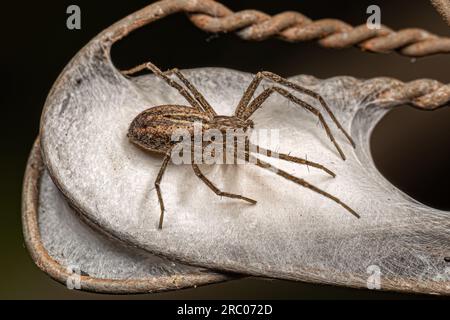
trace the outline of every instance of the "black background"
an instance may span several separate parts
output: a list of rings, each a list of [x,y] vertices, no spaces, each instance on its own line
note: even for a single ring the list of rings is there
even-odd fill
[[[2,158],[0,260],[0,298],[105,298],[101,296],[68,291],[45,276],[34,266],[23,245],[20,217],[21,185],[27,157],[34,140],[38,136],[40,114],[47,94],[61,70],[84,44],[105,28],[126,15],[145,6],[151,1],[95,1],[36,1],[2,3],[0,64],[1,78],[0,104],[2,112],[1,138]],[[446,83],[450,82],[450,65],[449,54],[417,59],[410,59],[397,54],[379,55],[361,52],[357,49],[333,50],[321,48],[315,43],[292,44],[274,40],[259,43],[245,42],[233,35],[212,36],[193,27],[183,14],[178,14],[139,30],[113,48],[113,60],[119,68],[127,68],[150,59],[164,70],[172,67],[187,68],[210,66],[228,67],[250,72],[255,72],[265,69],[287,76],[304,73],[324,78],[340,75],[348,75],[364,78],[388,76],[408,81],[420,78],[432,78]],[[372,139],[373,156],[382,173],[397,186],[421,202],[439,209],[450,210],[450,107],[433,112],[424,112],[405,106],[393,110],[380,124]],[[254,8],[272,14],[288,10],[299,11],[314,19],[327,18],[338,18],[355,25],[364,23],[367,18],[366,9],[370,4],[378,4],[382,10],[382,23],[394,29],[409,27],[420,27],[441,35],[449,35],[450,30],[427,0],[413,1],[402,0],[384,1],[323,1],[311,0],[255,1],[222,1],[233,10]],[[249,279],[209,287],[151,296],[141,298],[376,298],[413,298],[417,297],[388,293],[379,293],[289,282]],[[72,32],[66,28],[66,8],[72,4],[80,5],[82,12],[82,30]]]

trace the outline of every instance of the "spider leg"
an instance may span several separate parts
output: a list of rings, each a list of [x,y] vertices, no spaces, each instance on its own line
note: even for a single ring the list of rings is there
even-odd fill
[[[164,218],[165,208],[160,185],[163,177],[168,165],[171,158],[171,151],[169,151],[165,156],[160,170],[156,180],[155,182],[155,186],[157,193],[161,211],[160,221],[159,225],[159,229],[162,230],[163,226]]]
[[[360,217],[355,211],[336,197],[316,187],[304,180],[296,177],[284,171],[279,169],[272,165],[252,156],[249,156],[250,162],[263,169],[271,171],[284,178],[297,184],[309,189],[330,199],[339,204],[353,215],[359,219]]]
[[[258,202],[254,200],[240,195],[224,192],[222,191],[218,188],[203,174],[198,166],[195,162],[194,148],[192,148],[191,164],[194,171],[195,175],[207,185],[215,194],[219,196],[226,197],[234,199],[238,199],[243,200],[251,204],[255,204]]]
[[[138,73],[144,70],[150,70],[156,75],[164,80],[167,84],[175,89],[189,102],[191,106],[200,111],[205,112],[203,108],[199,103],[185,88],[175,81],[170,78],[164,73],[160,69],[150,62],[148,62],[135,67],[129,70],[123,71],[122,72],[123,75],[128,76]]]
[[[332,134],[330,129],[324,118],[318,109],[317,109],[293,95],[286,90],[282,88],[276,86],[269,88],[264,91],[250,103],[243,115],[246,119],[250,117],[257,110],[262,107],[263,103],[274,93],[278,93],[286,98],[291,101],[304,108],[312,113],[317,116],[324,127],[327,135],[330,139],[344,161],[346,158],[344,153]]]
[[[273,157],[278,158],[282,160],[291,162],[308,166],[323,170],[324,171],[334,178],[336,177],[336,174],[324,166],[320,164],[310,161],[301,158],[295,157],[281,153],[274,152],[274,151],[263,148],[257,145],[251,144],[250,144],[253,150],[262,155],[264,155],[268,157]],[[247,151],[249,151],[248,148]]]
[[[276,83],[287,87],[317,99],[330,116],[333,121],[346,137],[353,147],[357,147],[351,137],[342,126],[333,113],[321,95],[313,91],[299,85],[280,76],[273,73],[264,71],[265,72],[259,72],[250,84],[244,93],[242,98],[235,111],[235,116],[239,118],[246,119],[250,116],[246,110],[257,88],[264,78],[272,81]]]
[[[180,80],[190,91],[194,96],[196,100],[200,103],[204,110],[212,117],[217,116],[217,114],[210,104],[208,102],[204,97],[190,81],[176,68],[175,68],[168,71],[164,72],[165,75],[170,76],[174,73]]]
[[[198,166],[194,163],[192,163],[192,165],[194,172],[198,178],[204,182],[215,194],[219,196],[226,197],[234,199],[238,199],[243,200],[251,204],[255,204],[258,202],[254,200],[240,195],[224,192],[219,189],[203,174]]]

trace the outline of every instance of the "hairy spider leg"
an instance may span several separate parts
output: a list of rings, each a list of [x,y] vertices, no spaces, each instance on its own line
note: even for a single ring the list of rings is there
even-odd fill
[[[134,74],[138,73],[144,70],[149,70],[159,77],[163,79],[167,84],[177,90],[190,104],[193,107],[201,112],[207,112],[210,116],[214,116],[215,114],[211,107],[210,107],[213,112],[209,113],[210,111],[205,110],[204,106],[198,101],[181,85],[175,81],[168,77],[168,76],[152,63],[148,62],[135,67],[129,70],[121,72],[123,75],[130,76]],[[195,87],[191,83],[188,87],[188,90],[192,90],[190,89]],[[184,80],[188,82],[186,78],[182,75],[182,82],[184,78]],[[194,91],[201,95],[197,90]]]
[[[291,94],[286,90],[282,88],[274,86],[265,90],[250,103],[246,109],[243,115],[246,118],[250,117],[257,110],[262,107],[264,102],[274,93],[278,93],[286,98],[317,116],[319,120],[322,124],[325,130],[327,135],[332,142],[339,153],[343,160],[347,160],[344,153],[332,134],[330,129],[320,111],[309,104],[303,101],[295,96]]]
[[[163,227],[164,217],[165,211],[165,207],[161,191],[161,189],[160,185],[165,172],[171,159],[172,154],[171,153],[171,149],[165,156],[161,167],[159,173],[155,182],[155,186],[157,193],[160,206],[161,213],[160,218],[159,227],[160,231]]]
[[[255,157],[250,155],[247,156],[247,157],[251,163],[263,169],[271,171],[280,176],[299,185],[311,190],[315,192],[332,200],[340,205],[348,211],[353,215],[359,219],[360,217],[355,211],[336,197],[320,189],[309,183],[303,179],[298,178],[278,168]]]
[[[234,199],[239,199],[247,202],[251,204],[255,204],[258,202],[254,200],[243,196],[226,192],[224,192],[219,189],[203,174],[198,166],[195,162],[195,150],[194,146],[192,146],[191,153],[192,154],[191,159],[191,164],[193,169],[196,176],[201,180],[217,195],[222,197],[226,197]]]
[[[282,77],[271,72],[263,71],[265,72],[259,72],[250,84],[244,93],[241,100],[238,105],[235,112],[235,116],[240,117],[238,118],[246,119],[245,115],[247,107],[252,99],[258,86],[259,86],[263,79],[267,79],[275,82],[279,84],[287,87],[317,99],[330,116],[333,121],[346,137],[353,147],[357,147],[350,135],[346,131],[337,119],[322,96],[315,92],[299,85]]]
[[[336,174],[329,169],[322,165],[317,163],[300,158],[285,154],[276,152],[250,143],[246,150],[251,153],[251,150],[255,150],[256,153],[266,156],[270,158],[277,158],[286,161],[295,163],[312,167],[322,170],[334,178],[336,177]]]
[[[175,74],[191,92],[199,103],[201,104],[205,111],[206,112],[211,116],[217,116],[217,114],[213,108],[204,97],[190,81],[176,68],[164,72],[165,75],[170,76],[173,74]]]

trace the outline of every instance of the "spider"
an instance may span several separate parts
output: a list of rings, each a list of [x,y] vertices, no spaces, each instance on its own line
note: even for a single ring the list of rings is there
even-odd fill
[[[228,130],[235,130],[242,129],[246,131],[254,127],[254,123],[250,118],[264,103],[272,94],[277,93],[318,117],[328,136],[344,161],[346,158],[341,148],[333,136],[329,127],[320,111],[316,108],[290,93],[286,88],[291,89],[314,98],[320,103],[330,116],[333,121],[346,137],[354,148],[355,143],[336,118],[322,97],[317,93],[270,72],[259,72],[245,91],[232,116],[219,116],[201,93],[194,86],[177,68],[164,72],[151,63],[146,63],[121,73],[126,76],[131,76],[145,70],[149,70],[162,79],[170,86],[176,89],[188,102],[191,106],[173,105],[155,106],[143,112],[136,117],[131,124],[128,133],[129,141],[144,150],[164,155],[164,159],[155,184],[161,212],[159,229],[163,228],[165,208],[161,190],[161,183],[163,176],[172,157],[172,151],[177,142],[172,139],[173,131],[182,127],[192,133],[194,123],[201,122],[211,128],[217,129],[224,133]],[[358,218],[361,218],[355,211],[336,197],[318,188],[304,180],[296,177],[254,156],[253,153],[262,154],[269,157],[276,157],[282,160],[313,167],[323,170],[334,178],[336,176],[332,171],[320,164],[304,159],[262,148],[252,144],[246,139],[245,159],[240,159],[254,164],[261,168],[269,170],[286,179],[320,194],[334,201]],[[199,167],[194,161],[195,157],[191,157],[191,164],[195,175],[209,187],[218,196],[242,200],[252,204],[257,204],[255,200],[240,195],[222,191],[203,174]],[[264,79],[276,84],[266,89],[254,99],[253,98],[258,87]],[[172,79],[173,75],[177,77],[181,83]],[[250,153],[250,147],[256,151]],[[194,149],[191,150],[193,156]]]

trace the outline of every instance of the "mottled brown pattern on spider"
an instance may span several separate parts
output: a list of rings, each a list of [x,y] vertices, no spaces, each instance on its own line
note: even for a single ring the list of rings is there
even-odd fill
[[[177,142],[172,141],[172,134],[177,130],[187,130],[193,137],[194,129],[193,124],[196,122],[206,123],[210,121],[209,117],[193,108],[173,105],[165,105],[152,108],[141,113],[132,123],[129,130],[128,137],[135,144],[147,150],[162,154],[168,153]]]
[[[184,76],[177,68],[164,73],[152,63],[147,63],[122,73],[129,76],[144,70],[149,70],[166,81],[168,85],[174,88],[188,101],[191,106],[171,105],[155,106],[143,112],[135,118],[129,128],[128,137],[132,143],[146,150],[164,155],[162,166],[155,183],[161,210],[161,215],[159,227],[161,230],[163,226],[165,208],[160,186],[163,176],[172,156],[172,151],[177,142],[173,140],[173,134],[178,130],[185,130],[194,139],[195,123],[201,123],[203,132],[210,129],[216,129],[225,134],[241,129],[245,132],[254,127],[253,121],[249,119],[264,103],[272,94],[277,93],[318,117],[327,135],[342,158],[346,159],[344,153],[332,134],[330,129],[321,112],[316,108],[295,96],[281,86],[291,89],[314,98],[318,101],[354,148],[355,146],[353,140],[336,118],[323,98],[315,92],[307,89],[270,72],[260,72],[249,85],[237,107],[233,116],[224,116],[218,115],[204,97]],[[265,149],[253,144],[246,137],[245,146],[245,155],[241,160],[252,163],[261,168],[269,170],[286,179],[320,194],[336,202],[358,218],[360,217],[354,210],[334,196],[312,185],[306,181],[277,168],[251,155],[257,153],[287,161],[319,168],[334,177],[336,176],[331,170],[319,164],[303,159]],[[243,200],[251,204],[256,204],[255,200],[239,195],[221,191],[203,174],[195,162],[194,149],[192,146],[191,165],[197,177],[203,181],[209,188],[219,196]],[[255,93],[258,87],[265,78],[279,86],[272,86],[253,99]],[[173,74],[183,83],[181,84],[171,78]]]

